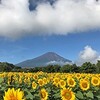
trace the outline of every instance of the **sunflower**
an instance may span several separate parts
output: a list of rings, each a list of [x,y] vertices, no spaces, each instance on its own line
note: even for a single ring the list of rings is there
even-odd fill
[[[76,83],[74,79],[70,77],[67,79],[67,83],[69,87],[75,87]]]
[[[34,82],[32,82],[32,88],[35,89],[37,88],[37,84]]]
[[[66,82],[64,80],[60,80],[59,82],[59,86],[62,88],[64,88],[66,86]]]
[[[81,79],[79,84],[81,89],[84,91],[88,90],[90,88],[90,84],[88,80],[84,79]]]
[[[44,83],[43,79],[39,79],[38,82],[39,86],[43,86],[44,84]]]
[[[74,92],[73,92],[69,89],[65,88],[61,90],[61,96],[62,100],[75,100],[75,96]]]
[[[93,86],[99,86],[100,82],[99,78],[95,77],[92,77],[91,82]]]
[[[38,75],[34,75],[33,77],[36,81],[38,79]]]
[[[48,79],[44,77],[43,80],[46,85],[48,81]]]
[[[19,82],[20,85],[22,83],[22,79],[20,77]]]
[[[40,90],[40,94],[41,100],[47,100],[48,98],[48,91],[47,93],[46,88],[45,90],[44,88]]]
[[[74,75],[76,76],[75,77],[78,79],[80,79],[82,76],[82,74],[78,73]]]
[[[53,79],[53,85],[57,86],[58,88],[59,82],[60,79],[56,77]]]
[[[22,90],[21,92],[20,89],[16,90],[14,88],[10,89],[10,87],[6,93],[5,91],[5,95],[4,98],[3,96],[4,100],[26,100],[24,99],[23,98],[24,94]]]

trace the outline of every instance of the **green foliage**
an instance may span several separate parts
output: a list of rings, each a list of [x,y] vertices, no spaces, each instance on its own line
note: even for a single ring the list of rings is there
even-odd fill
[[[83,63],[80,69],[81,72],[86,73],[95,73],[96,72],[96,68],[95,64],[93,64],[89,62],[84,62],[86,63]]]
[[[4,72],[17,71],[19,69],[21,68],[19,67],[18,67],[12,64],[5,62],[0,62],[0,72]],[[17,70],[16,71],[16,69],[17,69]]]
[[[3,78],[0,78],[0,85],[3,81]]]
[[[0,62],[0,71],[3,72],[12,72],[10,71],[15,72],[36,72],[41,71],[50,73],[53,72],[60,72],[71,73],[75,73],[73,72],[78,73],[100,73],[100,61],[98,61],[97,64],[93,64],[89,62],[87,62],[83,63],[80,67],[75,64],[70,65],[72,64],[67,64],[62,66],[58,65],[50,65],[38,67],[30,68],[31,67],[23,68],[19,67],[9,63],[5,62]]]
[[[100,73],[100,62],[99,59],[96,65],[96,70],[97,68],[96,72]]]
[[[57,65],[48,65],[44,67],[36,67],[31,69],[30,72],[36,72],[41,71],[50,73],[51,72],[60,72],[71,73],[75,73],[73,72],[78,73],[100,73],[100,61],[98,61],[98,63],[96,65],[89,62],[87,62],[83,63],[80,67],[75,64],[69,65],[71,64],[67,64],[63,66]]]
[[[94,99],[94,95],[93,95],[92,91],[90,91],[85,95],[88,97],[92,99]]]
[[[83,99],[83,95],[81,91],[77,91],[76,96],[77,98],[82,99]]]

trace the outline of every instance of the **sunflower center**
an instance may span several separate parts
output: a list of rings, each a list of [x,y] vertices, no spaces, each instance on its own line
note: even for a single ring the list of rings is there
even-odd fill
[[[54,81],[57,83],[60,81],[57,79]]]
[[[35,74],[34,78],[37,79],[38,78]]]
[[[18,100],[12,93],[9,98],[9,100]]]
[[[87,83],[84,83],[82,84],[83,88],[87,88]]]
[[[95,84],[99,83],[98,82],[98,80],[94,79],[93,82]]]
[[[73,80],[70,80],[69,83],[71,85],[75,84],[74,83]]]
[[[34,83],[31,85],[36,86],[36,84]]]
[[[39,82],[39,85],[43,86],[41,85],[43,85],[43,81],[41,79]]]
[[[61,82],[61,85],[64,85],[64,82]]]
[[[36,88],[37,84],[36,86],[36,83],[32,83],[32,87],[35,88]]]
[[[77,77],[80,77],[80,75],[77,75]]]
[[[68,100],[69,100],[73,97],[72,96],[70,91],[66,91],[64,95],[64,97]]]

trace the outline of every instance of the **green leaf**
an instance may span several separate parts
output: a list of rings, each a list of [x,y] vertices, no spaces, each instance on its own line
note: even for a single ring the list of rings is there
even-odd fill
[[[0,83],[2,83],[3,82],[3,78],[0,78]]]
[[[2,87],[0,90],[4,91],[6,87]]]
[[[99,98],[97,99],[100,99],[100,95],[99,95],[95,97]]]
[[[26,97],[26,99],[29,99],[33,100],[33,96],[34,97],[29,91],[28,94]]]
[[[75,100],[80,100],[77,98],[75,98]]]
[[[53,95],[55,98],[60,98],[60,94],[58,93],[57,93]]]
[[[98,91],[99,89],[99,87],[95,87],[95,90]]]
[[[76,94],[76,97],[80,99],[83,99],[83,95],[82,92],[78,91]]]
[[[93,100],[94,96],[92,92],[93,91],[89,91],[90,92],[86,93],[86,96],[92,98]]]

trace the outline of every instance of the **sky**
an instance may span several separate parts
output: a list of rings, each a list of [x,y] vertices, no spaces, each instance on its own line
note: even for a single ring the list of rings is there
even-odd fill
[[[87,61],[89,61],[92,63],[96,63],[100,58],[100,45],[99,47],[100,39],[100,1],[92,0],[1,0],[0,5],[0,61],[3,62],[9,62],[15,64],[16,64],[25,60],[34,58],[39,56],[47,52],[54,52],[68,59],[73,61],[74,63],[81,64]]]

